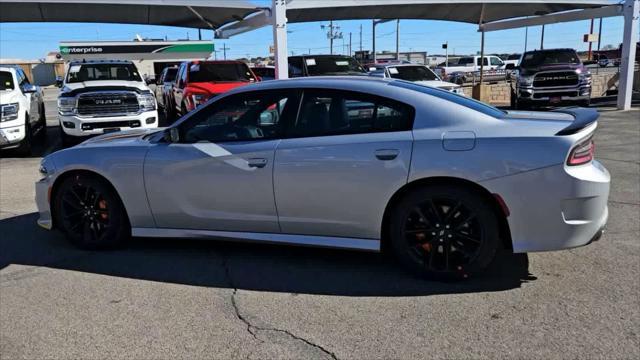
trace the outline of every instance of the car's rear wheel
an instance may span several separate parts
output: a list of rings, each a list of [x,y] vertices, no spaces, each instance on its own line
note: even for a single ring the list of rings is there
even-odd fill
[[[390,234],[393,251],[403,265],[421,276],[437,280],[452,280],[465,278],[483,271],[492,263],[499,245],[499,237],[498,222],[492,208],[485,199],[474,191],[461,187],[454,187],[437,185],[425,187],[407,193],[397,204],[390,219]]]
[[[124,207],[114,190],[103,180],[94,176],[82,174],[77,174],[65,179],[56,193],[54,202],[57,226],[63,231],[71,242],[80,248],[94,250],[111,248],[120,244],[130,236],[130,228]]]

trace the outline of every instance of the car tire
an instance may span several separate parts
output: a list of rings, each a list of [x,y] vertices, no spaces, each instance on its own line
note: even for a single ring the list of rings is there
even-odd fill
[[[16,151],[22,156],[28,156],[32,155],[32,141],[33,143],[32,134],[32,130],[29,124],[30,120],[28,114],[25,118],[25,137],[20,143]]]
[[[63,180],[55,194],[54,203],[56,226],[63,231],[70,242],[81,249],[92,250],[100,250],[113,248],[125,242],[130,236],[131,230],[126,212],[115,190],[104,180],[95,176],[81,174],[77,174]]]
[[[47,135],[47,127],[45,109],[44,104],[40,104],[39,109],[40,113],[39,114],[39,128],[38,135],[40,142],[45,143],[47,138],[46,133]]]
[[[436,185],[419,188],[405,194],[396,204],[390,217],[389,231],[391,246],[396,257],[404,267],[424,278],[443,281],[463,279],[481,273],[491,264],[499,248],[499,233],[498,220],[492,208],[484,197],[472,190],[463,187]]]

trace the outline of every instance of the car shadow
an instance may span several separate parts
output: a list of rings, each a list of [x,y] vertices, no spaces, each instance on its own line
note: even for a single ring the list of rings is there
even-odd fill
[[[70,245],[59,232],[40,229],[36,225],[37,214],[33,213],[0,220],[0,270],[14,264],[42,267],[153,281],[199,286],[303,294],[318,294],[348,296],[423,296],[439,294],[502,291],[520,287],[522,283],[537,279],[528,272],[528,257],[524,254],[501,254],[493,266],[483,275],[459,282],[451,283],[433,282],[418,278],[406,272],[388,256],[381,254],[314,248],[307,248],[248,243],[237,243],[175,239],[133,239],[125,249],[97,252],[79,250]],[[2,278],[11,278],[12,271]]]

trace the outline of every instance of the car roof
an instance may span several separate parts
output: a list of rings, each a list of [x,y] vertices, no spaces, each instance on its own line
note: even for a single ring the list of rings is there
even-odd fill
[[[0,66],[0,70],[5,71],[10,71],[12,70],[17,71],[19,67],[18,65],[7,64],[3,64]]]
[[[71,65],[92,64],[133,64],[133,62],[129,60],[110,60],[106,59],[102,60],[97,60],[92,59],[88,60],[74,60],[70,62]]]

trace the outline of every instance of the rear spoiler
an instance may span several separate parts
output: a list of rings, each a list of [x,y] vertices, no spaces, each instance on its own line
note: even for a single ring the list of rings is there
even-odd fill
[[[574,134],[596,122],[599,117],[599,113],[595,109],[576,107],[569,107],[571,108],[566,108],[554,110],[554,112],[565,113],[573,116],[575,119],[568,127],[564,128],[554,135],[560,136]]]

